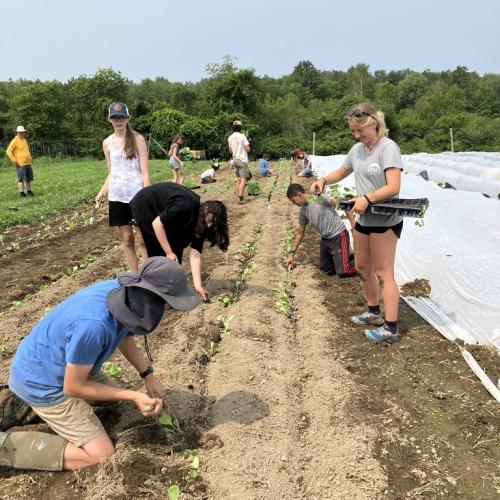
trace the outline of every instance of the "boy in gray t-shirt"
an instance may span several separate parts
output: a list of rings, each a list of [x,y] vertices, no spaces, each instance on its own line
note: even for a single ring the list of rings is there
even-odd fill
[[[299,218],[299,225],[297,229],[292,248],[290,249],[287,264],[290,269],[293,265],[296,252],[305,234],[305,228],[309,224],[316,228],[321,235],[320,250],[320,269],[329,275],[350,276],[355,274],[353,259],[350,255],[349,234],[344,224],[335,210],[336,201],[325,195],[309,201],[310,196],[305,194],[304,188],[299,184],[291,184],[287,191],[287,196],[293,204],[300,207]]]

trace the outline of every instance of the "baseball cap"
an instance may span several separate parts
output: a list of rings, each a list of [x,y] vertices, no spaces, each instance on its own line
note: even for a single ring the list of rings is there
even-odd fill
[[[240,120],[237,120],[233,121],[233,126],[242,126],[242,122]]]
[[[127,105],[121,102],[115,102],[109,106],[108,112],[108,116],[109,118],[116,117],[123,117],[127,118],[131,115],[129,115],[129,111]]]

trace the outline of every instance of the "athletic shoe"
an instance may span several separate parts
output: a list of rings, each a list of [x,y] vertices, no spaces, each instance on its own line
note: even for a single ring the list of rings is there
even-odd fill
[[[27,190],[27,195],[30,196],[34,196],[34,194],[30,189],[28,192]]]
[[[351,320],[354,324],[361,325],[371,325],[380,326],[384,324],[384,319],[381,313],[377,314],[371,313],[368,310],[356,316],[351,316]]]
[[[20,193],[20,197],[26,197],[26,193],[24,192],[20,192],[19,195]]]
[[[377,342],[385,342],[391,344],[398,341],[400,338],[398,331],[394,332],[389,330],[388,326],[384,324],[384,325],[378,328],[374,329],[365,330],[364,335],[370,340]]]

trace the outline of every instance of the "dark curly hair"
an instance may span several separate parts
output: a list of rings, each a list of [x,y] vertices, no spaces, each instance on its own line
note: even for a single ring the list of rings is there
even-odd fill
[[[199,215],[195,233],[197,237],[203,237],[210,242],[211,246],[217,245],[222,251],[227,251],[230,243],[228,224],[227,210],[224,204],[219,201],[212,200],[201,203]],[[205,214],[212,214],[213,218],[213,224],[209,227],[207,227],[205,219]]]

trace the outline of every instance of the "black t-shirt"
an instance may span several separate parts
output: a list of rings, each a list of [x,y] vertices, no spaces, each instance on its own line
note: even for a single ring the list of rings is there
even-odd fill
[[[204,237],[195,238],[195,230],[198,219],[200,207],[200,197],[188,188],[172,182],[164,182],[149,186],[139,191],[130,202],[133,217],[139,226],[151,226],[153,221],[159,216],[160,220],[164,226],[168,241],[173,249],[190,246],[201,253],[203,248]]]

